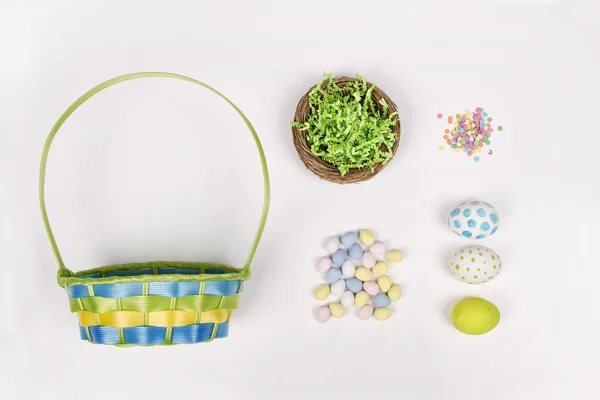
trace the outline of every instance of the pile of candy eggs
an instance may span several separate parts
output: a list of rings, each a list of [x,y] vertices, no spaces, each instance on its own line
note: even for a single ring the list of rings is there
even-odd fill
[[[316,317],[321,322],[327,322],[331,317],[340,318],[344,316],[349,308],[356,307],[356,314],[360,319],[367,320],[373,316],[377,319],[383,321],[392,316],[391,302],[396,301],[401,297],[401,287],[393,282],[387,274],[390,263],[399,263],[402,259],[402,252],[398,250],[387,250],[385,243],[378,241],[370,230],[362,230],[358,232],[347,232],[340,237],[334,236],[327,242],[327,249],[330,255],[319,260],[318,268],[323,276],[325,283],[317,287],[314,294],[317,300],[324,301],[328,299],[330,295],[337,297],[337,301],[318,307],[316,311]]]

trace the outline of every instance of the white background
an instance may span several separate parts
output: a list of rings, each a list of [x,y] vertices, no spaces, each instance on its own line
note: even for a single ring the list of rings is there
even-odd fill
[[[599,146],[598,5],[593,1],[451,1],[443,2],[357,1],[5,1],[0,6],[0,223],[2,270],[0,285],[0,397],[8,399],[185,399],[324,399],[402,398],[407,399],[597,399],[600,264],[598,258],[600,212],[597,185]],[[204,345],[126,349],[89,344],[79,339],[76,318],[69,313],[66,293],[55,284],[55,263],[43,230],[37,201],[37,172],[44,139],[58,116],[84,91],[113,76],[136,71],[169,71],[191,76],[216,87],[238,104],[253,122],[263,142],[272,177],[272,206],[265,233],[238,311],[234,313],[229,338]],[[229,106],[205,90],[180,81],[139,80],[118,85],[92,99],[64,124],[50,155],[47,186],[49,214],[67,266],[75,271],[115,263],[161,260],[211,261],[242,265],[258,219],[261,202],[259,162],[248,131]],[[326,71],[343,76],[359,72],[382,87],[397,103],[403,125],[398,155],[378,177],[367,183],[345,187],[321,181],[305,169],[295,153],[288,124],[301,96]],[[405,261],[390,272],[405,292],[388,322],[361,321],[352,315],[321,325],[314,320],[312,290],[322,280],[314,268],[327,235],[367,227],[405,253]],[[494,203],[502,218],[499,232],[481,243],[496,250],[504,260],[503,273],[492,283],[472,287],[455,280],[442,266],[451,250],[470,243],[450,233],[443,218],[455,204],[472,197]],[[494,155],[476,163],[465,155],[438,150],[445,125],[435,114],[451,114],[482,105],[505,130],[492,135]],[[478,338],[461,334],[450,325],[446,312],[456,300],[469,295],[484,297],[499,306],[503,318],[495,330]]]

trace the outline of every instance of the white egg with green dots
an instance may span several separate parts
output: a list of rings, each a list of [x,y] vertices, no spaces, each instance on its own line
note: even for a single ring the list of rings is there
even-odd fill
[[[491,281],[497,277],[501,270],[502,266],[502,261],[496,252],[486,247],[477,245],[471,245],[459,249],[453,252],[448,263],[449,270],[456,279],[468,284],[479,284]]]
[[[500,222],[497,210],[489,203],[481,201],[467,201],[452,209],[448,217],[448,225],[453,232],[462,237],[479,240],[493,235],[497,230]]]

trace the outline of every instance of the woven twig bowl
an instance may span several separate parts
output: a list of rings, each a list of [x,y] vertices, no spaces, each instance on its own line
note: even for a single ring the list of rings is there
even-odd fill
[[[346,184],[362,182],[371,179],[384,169],[387,164],[375,163],[373,173],[369,167],[354,169],[350,169],[343,177],[336,167],[316,156],[312,152],[306,138],[306,133],[302,131],[297,127],[293,126],[292,131],[294,144],[299,156],[305,167],[322,179],[339,184]],[[300,100],[297,106],[294,118],[294,122],[304,123],[309,117],[310,112],[309,101],[309,94],[317,86],[315,85],[308,90]],[[379,104],[379,100],[383,98],[389,107],[389,114],[397,111],[396,105],[382,89],[376,86],[372,94],[378,111],[382,111],[383,107]],[[395,155],[399,145],[400,137],[400,120],[391,128],[398,135],[392,148],[392,153]],[[356,78],[346,77],[338,77],[333,79],[340,88],[349,83],[357,80]],[[326,80],[322,84],[323,89],[327,84]],[[368,86],[373,85],[367,82]]]

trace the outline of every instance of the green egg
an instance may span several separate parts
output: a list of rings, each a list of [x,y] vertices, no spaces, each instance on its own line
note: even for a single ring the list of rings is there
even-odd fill
[[[499,323],[500,317],[500,311],[493,303],[481,298],[470,297],[461,300],[453,308],[451,316],[451,320],[453,324],[460,332],[471,335],[478,335],[486,333],[492,330]]]

